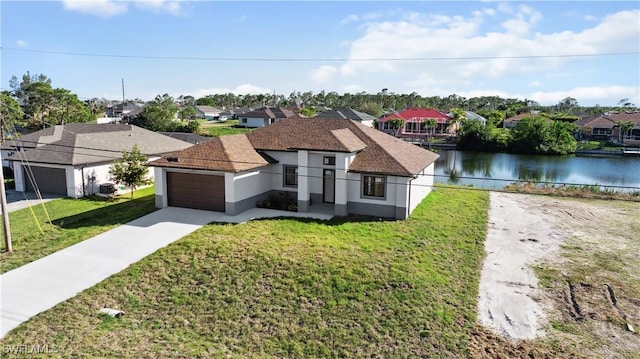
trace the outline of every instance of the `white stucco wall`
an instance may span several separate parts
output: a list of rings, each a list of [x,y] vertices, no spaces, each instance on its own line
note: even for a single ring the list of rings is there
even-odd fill
[[[225,179],[225,200],[228,202],[238,202],[269,191],[271,188],[270,183],[271,183],[270,179],[273,166],[269,166],[256,171],[251,171],[234,174],[232,173],[227,173]]]
[[[270,183],[271,189],[275,190],[290,191],[296,191],[298,190],[292,187],[287,187],[283,186],[283,167],[286,165],[298,166],[298,156],[297,152],[285,152],[269,151],[265,151],[267,155],[268,155],[277,160],[278,160],[278,163],[268,167],[268,172],[270,179]]]
[[[434,180],[434,170],[435,164],[433,163],[423,170],[411,183],[411,193],[409,201],[409,214],[413,212],[413,211],[430,192],[433,188]]]
[[[385,194],[385,198],[361,197],[362,185],[361,181],[362,177],[362,173],[347,173],[348,185],[348,202],[369,203],[379,205],[387,205],[396,206],[397,204],[398,191],[396,183],[398,177],[403,181],[407,180],[402,177],[386,176]]]
[[[247,118],[246,119],[246,123],[245,123],[241,121],[238,125],[244,125],[248,127],[257,128],[265,127],[265,123],[269,120],[261,118],[253,118],[249,117]]]

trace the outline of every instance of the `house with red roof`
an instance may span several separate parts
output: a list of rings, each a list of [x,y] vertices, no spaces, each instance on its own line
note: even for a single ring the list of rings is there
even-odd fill
[[[155,170],[156,206],[160,208],[170,206],[216,211],[234,215],[265,204],[288,199],[286,208],[301,212],[323,212],[327,209],[337,216],[352,214],[401,219],[407,218],[433,187],[434,162],[438,158],[437,154],[351,120],[342,118],[304,118],[293,116],[244,134],[217,137],[149,163]]]
[[[378,122],[378,129],[386,133],[406,137],[411,137],[426,136],[429,131],[423,124],[427,120],[432,119],[436,120],[437,126],[435,129],[435,134],[448,134],[447,128],[450,117],[446,114],[431,108],[411,108],[382,117]],[[403,121],[403,127],[399,131],[393,127],[393,119],[399,119]]]

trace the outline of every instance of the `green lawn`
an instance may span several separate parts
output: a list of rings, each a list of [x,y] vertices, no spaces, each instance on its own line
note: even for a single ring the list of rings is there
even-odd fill
[[[463,357],[468,354],[469,338],[476,319],[476,305],[480,268],[483,257],[488,205],[488,192],[440,188],[428,196],[407,221],[382,221],[359,218],[328,222],[288,219],[259,220],[240,225],[211,224],[163,249],[17,328],[2,340],[4,347],[27,343],[54,346],[59,357],[78,355],[89,357],[199,357],[220,356],[239,357]],[[127,314],[117,319],[98,315],[98,309],[105,305],[123,310]]]
[[[109,199],[98,197],[75,199],[63,198],[44,203],[44,207],[36,201],[31,201],[38,205],[9,213],[10,218],[13,252],[7,254],[4,242],[0,245],[0,274],[74,244],[149,213],[155,211],[154,192],[154,187],[148,187],[134,192],[134,200],[128,193],[117,198]],[[53,223],[49,224],[47,211]]]
[[[238,120],[228,120],[223,122],[216,122],[212,123],[210,122],[205,122],[201,123],[201,131],[211,136],[215,137],[219,136],[236,134],[245,133],[254,129],[251,128],[235,127],[238,123]]]

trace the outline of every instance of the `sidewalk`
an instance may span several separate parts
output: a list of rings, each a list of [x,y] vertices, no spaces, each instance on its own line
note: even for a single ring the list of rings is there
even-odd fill
[[[123,270],[134,263],[211,222],[242,223],[254,219],[286,216],[312,218],[323,220],[330,219],[334,215],[327,213],[298,213],[254,208],[235,216],[230,216],[223,213],[182,208],[168,207],[157,211],[30,263],[0,275],[0,338],[4,337],[9,331],[36,315],[74,296],[80,292]]]

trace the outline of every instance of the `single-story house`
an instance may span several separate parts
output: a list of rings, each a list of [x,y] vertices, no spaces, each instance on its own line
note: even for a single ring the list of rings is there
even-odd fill
[[[476,121],[480,122],[483,126],[487,124],[487,119],[480,115],[474,112],[470,111],[464,111],[465,115],[465,119],[469,121]],[[451,118],[455,117],[454,116],[453,112],[450,112],[446,114]]]
[[[368,127],[373,127],[375,122],[377,118],[371,115],[349,108],[338,108],[340,109],[328,110],[324,111],[315,116],[317,118],[339,118],[352,120],[360,123]]]
[[[534,118],[541,117],[541,115],[537,112],[534,112],[530,113],[522,113],[508,118],[503,121],[503,128],[507,128],[511,129],[515,128],[518,122],[526,118]],[[551,120],[547,118],[547,122],[551,122],[553,120]]]
[[[127,114],[131,113],[133,111],[141,110],[144,106],[133,103],[120,103],[115,105],[107,107],[106,112],[106,116],[111,118],[120,117]]]
[[[426,136],[430,131],[422,124],[426,121],[432,119],[436,120],[437,124],[434,130],[435,134],[446,134],[448,125],[450,118],[448,115],[434,109],[428,108],[410,108],[402,111],[390,114],[383,117],[378,121],[378,129],[389,134],[395,134],[399,136],[407,137]],[[401,119],[404,123],[403,127],[399,131],[395,129],[390,122],[395,119]]]
[[[195,133],[181,132],[158,132],[160,134],[184,141],[192,144],[196,144],[210,140],[211,140],[211,137],[203,136]]]
[[[152,160],[164,154],[184,149],[193,145],[192,144],[132,125],[118,124],[101,124],[72,123],[64,125],[58,125],[25,135],[15,140],[6,141],[2,145],[2,149],[12,153],[8,158],[10,166],[14,172],[16,191],[33,191],[37,188],[40,192],[61,195],[75,198],[98,193],[101,184],[110,183],[109,167],[114,160],[121,158],[123,150],[130,151],[134,145],[138,146],[141,152]],[[150,170],[150,178],[155,174]]]
[[[626,144],[640,144],[640,112],[610,112],[605,114],[590,116],[573,122],[578,126],[578,137],[581,139],[604,139],[617,141],[621,140]],[[621,135],[618,123],[624,123],[627,122],[632,122],[636,125],[626,133]]]
[[[421,201],[430,193],[434,180],[434,164],[439,155],[353,121],[344,119],[302,118],[295,116],[244,134],[221,136],[148,163],[155,168],[156,206],[160,208],[170,206],[194,208],[223,212],[234,215],[255,207],[273,196],[284,196],[292,199],[298,212],[308,212],[318,208],[331,207],[335,215],[359,214],[402,219],[407,218]]]
[[[258,128],[265,127],[278,121],[295,115],[293,112],[285,108],[273,107],[263,107],[238,115],[239,121],[238,125],[253,128]]]
[[[209,106],[199,105],[195,107],[197,114],[196,118],[211,120],[225,121],[228,117],[221,115],[223,111],[217,108]]]

